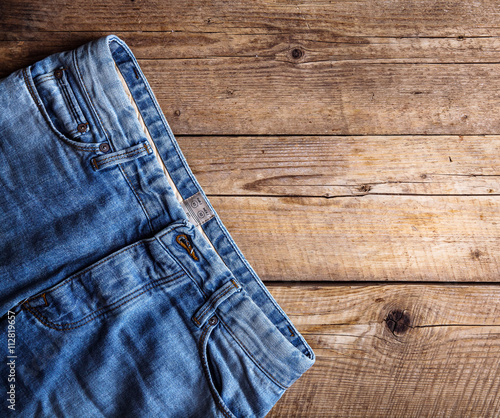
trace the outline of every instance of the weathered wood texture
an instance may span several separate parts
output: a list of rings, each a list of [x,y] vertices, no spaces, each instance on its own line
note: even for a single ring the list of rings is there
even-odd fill
[[[180,134],[247,135],[251,134],[310,135],[376,135],[495,134],[500,132],[500,120],[491,109],[497,101],[500,88],[500,77],[497,64],[487,63],[462,64],[404,63],[368,63],[352,61],[336,61],[330,58],[309,61],[306,53],[294,62],[271,56],[242,56],[187,59],[146,59],[140,63],[174,132]],[[288,55],[304,49],[294,44]],[[18,62],[9,69],[18,67]]]
[[[374,0],[354,3],[350,0],[330,1],[318,0],[305,3],[264,0],[249,2],[215,1],[211,2],[171,1],[114,0],[106,2],[95,0],[80,1],[53,0],[42,3],[26,0],[3,0],[2,5],[2,32],[13,31],[22,35],[36,31],[147,31],[168,32],[172,30],[190,32],[259,33],[276,33],[299,32],[307,33],[322,32],[355,36],[430,36],[437,37],[462,35],[469,36],[494,36],[500,33],[499,12],[497,2],[490,0],[465,2],[422,0],[410,2],[403,0]]]
[[[474,2],[383,0],[292,3],[270,1],[226,2],[54,0],[43,2],[6,0],[0,3],[0,78],[51,53],[70,49],[111,32],[121,37],[132,47],[192,168],[238,245],[316,352],[317,364],[289,389],[268,416],[279,417],[499,417],[500,293],[500,248],[499,180],[500,118],[497,114],[500,86],[500,8],[491,0]]]
[[[488,196],[472,197],[450,196],[368,196],[327,199],[306,197],[295,198],[281,197],[213,197],[211,201],[245,255],[265,280],[298,280],[309,281],[338,280],[449,281],[498,281],[500,274],[499,232],[500,216],[497,199]]]
[[[189,136],[177,138],[182,150],[207,194],[222,195],[303,196],[328,197],[393,194],[416,195],[461,195],[466,200],[468,196],[479,195],[500,196],[500,136],[443,136],[269,136],[235,137],[209,136],[203,137]]]
[[[287,286],[269,285],[270,291],[313,347],[317,356],[317,363],[287,391],[270,413],[269,417],[442,417],[497,417],[500,410],[500,290],[499,286],[427,285],[314,286]]]

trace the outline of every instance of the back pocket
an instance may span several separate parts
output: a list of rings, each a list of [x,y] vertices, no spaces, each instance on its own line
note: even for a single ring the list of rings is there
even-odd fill
[[[68,68],[61,67],[51,72],[37,76],[33,80],[35,86],[42,101],[46,111],[55,129],[62,135],[71,139],[77,139],[81,141],[85,141],[85,136],[89,135],[89,124],[85,117],[73,91],[72,84],[74,81]]]

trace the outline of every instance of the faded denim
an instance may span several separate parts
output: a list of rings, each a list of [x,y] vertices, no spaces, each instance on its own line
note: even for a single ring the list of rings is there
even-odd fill
[[[284,393],[316,360],[311,348],[273,298],[232,239],[190,169],[140,67],[128,46],[119,38],[111,34],[70,51],[55,54],[0,80],[0,238],[0,290],[2,351],[6,353],[9,318],[15,322],[15,414],[25,417],[264,417]],[[9,389],[4,358],[2,416],[9,416],[5,394]]]

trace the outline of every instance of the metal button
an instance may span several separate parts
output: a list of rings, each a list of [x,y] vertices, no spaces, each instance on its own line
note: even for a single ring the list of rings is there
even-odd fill
[[[218,318],[216,316],[212,316],[209,320],[208,323],[213,326],[217,324],[218,322]]]
[[[59,69],[58,69],[54,71],[54,75],[56,79],[61,79],[63,75],[63,70]]]
[[[108,152],[110,149],[110,147],[108,143],[101,143],[99,146],[99,150],[104,153]]]
[[[82,133],[86,131],[87,129],[87,123],[82,123],[77,126],[77,128],[78,132]]]

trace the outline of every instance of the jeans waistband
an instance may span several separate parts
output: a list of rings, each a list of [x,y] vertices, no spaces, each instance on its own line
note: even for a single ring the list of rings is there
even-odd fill
[[[53,55],[33,66],[27,76],[29,84],[36,74],[54,66],[53,61],[58,60],[71,66],[88,106],[94,114],[102,136],[99,140],[110,144],[112,153],[117,153],[116,158],[151,157],[153,151],[168,181],[160,182],[163,188],[158,195],[169,196],[166,201],[157,196],[151,196],[147,182],[140,179],[135,182],[139,197],[150,219],[152,235],[157,234],[167,226],[158,221],[161,211],[168,212],[170,220],[184,220],[193,233],[194,239],[193,245],[206,253],[212,250],[212,267],[224,274],[230,273],[245,290],[244,295],[240,291],[230,298],[234,300],[240,299],[241,309],[257,310],[265,315],[259,319],[260,325],[273,324],[284,338],[283,342],[275,339],[246,337],[242,334],[241,338],[250,338],[248,344],[258,348],[259,344],[267,345],[274,342],[287,352],[287,362],[292,356],[296,362],[297,375],[282,379],[285,385],[289,385],[314,363],[315,357],[313,351],[269,292],[241,252],[220,219],[189,167],[161,110],[149,84],[132,52],[123,40],[114,35],[109,35],[70,51]],[[110,157],[89,161],[95,170],[105,169],[115,158],[110,153]],[[200,285],[208,296],[214,293],[221,284],[201,280]],[[236,321],[245,321],[232,316],[229,320],[238,329],[243,329]],[[283,364],[283,373],[290,369],[286,360]],[[192,258],[187,250],[181,257]],[[171,235],[165,234],[162,242]],[[203,277],[202,270],[197,277]],[[92,145],[94,150],[98,143]]]

